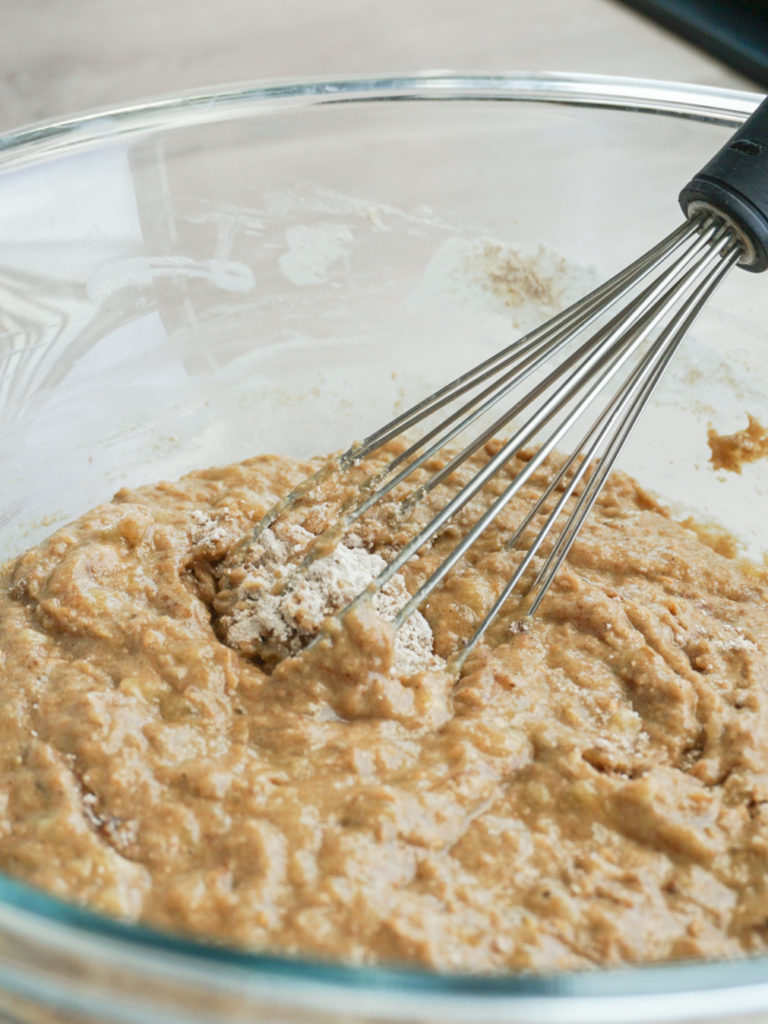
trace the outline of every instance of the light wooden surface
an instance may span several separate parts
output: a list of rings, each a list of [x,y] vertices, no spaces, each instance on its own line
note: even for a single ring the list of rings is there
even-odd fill
[[[214,0],[0,0],[0,130],[95,107],[118,104],[157,94],[253,79],[371,72],[440,69],[463,71],[554,70],[594,72],[676,80],[751,89],[757,87],[717,61],[612,0]]]

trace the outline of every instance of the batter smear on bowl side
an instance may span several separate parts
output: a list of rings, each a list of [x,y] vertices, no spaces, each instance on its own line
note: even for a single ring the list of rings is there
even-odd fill
[[[718,433],[714,428],[709,427],[707,440],[710,450],[710,461],[716,470],[722,469],[740,474],[744,464],[768,457],[768,430],[753,416],[748,414],[748,425],[743,429],[727,435]]]
[[[768,949],[768,579],[759,571],[714,551],[626,476],[614,472],[527,633],[502,612],[455,678],[444,667],[501,589],[518,555],[503,548],[503,538],[532,502],[524,489],[425,604],[415,639],[399,646],[386,611],[364,603],[309,650],[302,645],[324,615],[400,544],[385,504],[358,521],[351,545],[276,603],[274,582],[308,540],[331,525],[346,495],[330,480],[305,521],[265,540],[260,564],[238,564],[237,543],[272,504],[313,467],[268,455],[237,465],[192,473],[178,482],[126,490],[2,568],[0,580],[0,870],[61,896],[120,917],[248,948],[372,963],[406,962],[449,971],[545,970],[694,957],[739,956]],[[390,599],[412,592],[441,559],[453,531],[465,530],[489,498],[480,494],[406,567]],[[227,591],[250,576],[250,586],[273,595],[249,620],[230,620]],[[265,668],[252,653],[265,632],[285,650]],[[417,516],[445,503],[449,479],[426,498]],[[470,475],[498,444],[492,443],[456,473]],[[530,486],[537,494],[552,471],[546,463]],[[504,472],[487,486],[503,487]]]

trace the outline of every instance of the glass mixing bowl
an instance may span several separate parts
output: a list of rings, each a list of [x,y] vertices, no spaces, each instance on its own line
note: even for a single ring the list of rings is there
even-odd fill
[[[25,129],[0,139],[0,558],[7,558],[125,485],[134,485],[266,451],[303,455],[340,448],[467,365],[473,364],[570,296],[629,262],[679,222],[676,193],[758,101],[755,95],[671,84],[566,75],[426,76],[255,85],[168,99]],[[768,960],[655,966],[542,976],[471,977],[314,963],[230,951],[115,923],[2,878],[0,884],[0,1006],[9,1020],[129,1022],[362,1021],[583,1022],[767,1019]],[[708,461],[707,425],[726,433],[766,414],[768,292],[762,279],[735,270],[701,317],[623,455],[622,464],[679,510],[726,525],[755,557],[765,553],[766,462],[746,466],[741,476],[714,472]]]

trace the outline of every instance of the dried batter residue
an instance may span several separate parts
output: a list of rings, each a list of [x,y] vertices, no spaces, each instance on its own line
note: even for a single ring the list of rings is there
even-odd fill
[[[545,307],[556,308],[561,305],[565,264],[563,259],[559,265],[545,273],[542,268],[544,261],[541,256],[543,250],[539,250],[538,259],[507,248],[498,243],[487,242],[480,254],[472,256],[470,269],[476,274],[486,289],[490,291],[508,307],[517,307],[526,302],[534,302]]]

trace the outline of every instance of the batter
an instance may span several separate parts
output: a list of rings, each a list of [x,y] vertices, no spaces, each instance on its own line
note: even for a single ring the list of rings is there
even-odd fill
[[[755,416],[748,414],[748,425],[743,429],[727,435],[720,434],[713,428],[708,429],[708,444],[710,448],[710,461],[715,469],[722,469],[740,474],[744,464],[768,457],[768,431]]]
[[[502,612],[455,680],[444,666],[492,603],[518,558],[501,542],[531,499],[522,493],[425,604],[420,661],[402,660],[391,626],[367,603],[308,651],[290,644],[271,664],[229,636],[232,607],[226,596],[238,579],[235,545],[270,505],[313,467],[284,458],[259,457],[238,465],[193,473],[178,482],[125,491],[0,570],[0,870],[59,895],[120,917],[248,948],[368,963],[408,963],[449,971],[549,970],[690,957],[739,956],[768,949],[768,580],[757,571],[712,550],[696,532],[678,524],[631,479],[614,473],[528,632],[519,632]],[[478,496],[404,572],[403,583],[412,593],[487,500]],[[387,558],[402,541],[385,508],[357,524],[353,548]],[[334,520],[342,495],[329,486],[299,525],[314,535]],[[450,480],[427,499],[436,508],[457,483]]]

